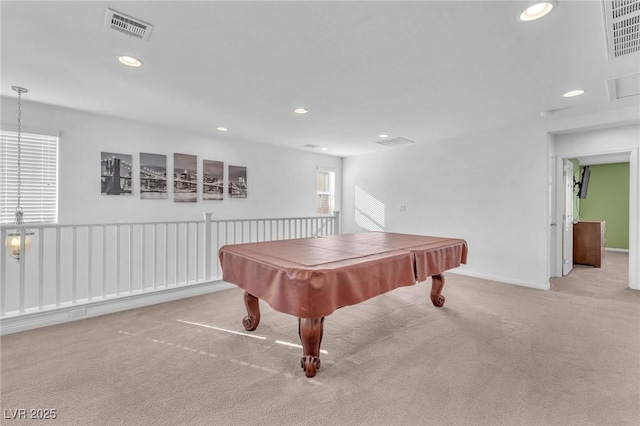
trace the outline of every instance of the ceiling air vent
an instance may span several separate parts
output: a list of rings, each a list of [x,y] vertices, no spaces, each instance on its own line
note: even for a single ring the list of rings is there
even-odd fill
[[[314,149],[319,147],[318,145],[312,144],[305,144],[307,145],[304,145],[301,147],[308,148]]]
[[[640,0],[602,0],[603,6],[607,44],[608,58],[612,59],[640,51]]]
[[[385,140],[376,141],[375,143],[386,146],[393,147],[401,145],[410,144],[414,143],[416,142],[400,137],[396,137],[398,138],[383,139]]]
[[[619,77],[606,80],[607,91],[610,102],[611,101],[627,98],[640,95],[640,72],[634,73]]]
[[[105,27],[117,30],[131,36],[147,41],[153,29],[152,25],[132,17],[108,8],[105,20]]]

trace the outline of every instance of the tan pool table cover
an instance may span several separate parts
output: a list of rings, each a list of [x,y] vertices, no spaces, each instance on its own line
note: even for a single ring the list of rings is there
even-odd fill
[[[222,266],[223,280],[235,284],[267,303],[275,310],[303,318],[317,318],[327,316],[340,307],[355,304],[402,286],[409,286],[467,262],[467,243],[461,239],[379,232],[364,232],[311,238],[226,245],[219,250],[219,258]]]

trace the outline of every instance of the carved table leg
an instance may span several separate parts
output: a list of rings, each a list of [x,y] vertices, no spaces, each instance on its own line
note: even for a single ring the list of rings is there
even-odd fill
[[[244,317],[242,322],[245,330],[249,331],[253,331],[259,326],[260,318],[259,299],[248,292],[246,290],[244,293],[244,302],[247,312],[247,316]]]
[[[443,274],[439,274],[431,277],[432,279],[432,286],[430,296],[432,302],[434,306],[438,307],[442,307],[445,302],[445,297],[441,294],[444,284],[444,278]]]
[[[301,360],[301,366],[304,370],[307,377],[314,377],[317,371],[320,367],[320,346],[323,334],[323,327],[324,317],[320,318],[299,318],[299,335],[303,348],[303,356]]]

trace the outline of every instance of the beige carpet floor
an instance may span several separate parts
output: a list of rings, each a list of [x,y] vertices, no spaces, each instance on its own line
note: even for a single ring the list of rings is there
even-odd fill
[[[543,291],[447,273],[445,308],[434,308],[429,301],[430,282],[399,289],[356,306],[342,308],[326,319],[321,368],[315,378],[307,379],[300,367],[301,350],[285,343],[299,344],[296,318],[273,311],[262,302],[262,323],[249,338],[240,324],[244,313],[241,290],[234,289],[110,315],[4,336],[1,340],[1,384],[2,424],[113,425],[612,425],[640,425],[640,292],[626,288],[627,256],[622,253],[609,253],[602,269],[578,266],[568,277],[552,280],[552,291]],[[56,421],[8,420],[16,409],[56,409]]]

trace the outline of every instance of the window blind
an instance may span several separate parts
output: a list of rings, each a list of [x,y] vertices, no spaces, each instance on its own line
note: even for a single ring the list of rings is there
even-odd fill
[[[319,214],[331,214],[331,197],[330,176],[330,172],[317,172],[316,179],[316,185],[317,199],[316,212]]]
[[[20,203],[23,210],[25,223],[44,223],[57,221],[57,193],[58,137],[25,133],[21,133],[21,154],[20,165],[21,175]],[[0,135],[0,223],[13,223],[17,201],[18,179],[18,141],[16,132],[1,130]]]

